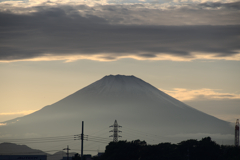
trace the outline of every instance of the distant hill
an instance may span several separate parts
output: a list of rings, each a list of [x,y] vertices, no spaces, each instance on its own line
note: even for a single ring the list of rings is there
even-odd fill
[[[47,160],[60,160],[64,157],[62,156],[66,157],[66,152],[62,151],[57,152],[53,154],[49,154],[37,149],[33,149],[29,147],[26,145],[20,145],[12,143],[0,143],[0,155],[47,155]],[[69,152],[69,157],[71,157],[75,155],[75,152],[71,152],[70,154]]]
[[[66,152],[62,151],[58,151],[60,152],[57,152],[51,155],[48,155],[47,160],[62,160],[63,157],[66,157]],[[69,155],[69,157],[71,157],[75,155],[77,153],[73,152],[70,152]]]
[[[25,145],[20,145],[12,143],[0,143],[0,155],[50,155],[42,151],[37,149],[33,149]]]

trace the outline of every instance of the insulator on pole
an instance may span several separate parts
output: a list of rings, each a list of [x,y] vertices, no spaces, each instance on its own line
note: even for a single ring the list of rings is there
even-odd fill
[[[112,128],[114,129],[109,132],[114,132],[112,133],[114,134],[109,137],[113,137],[113,142],[118,142],[118,137],[122,137],[118,135],[119,132],[123,132],[117,129],[123,127],[119,125],[118,124],[116,119],[114,123],[112,126],[109,127],[114,127]]]

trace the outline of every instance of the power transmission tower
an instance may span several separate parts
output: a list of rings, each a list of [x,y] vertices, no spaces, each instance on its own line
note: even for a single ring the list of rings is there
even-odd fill
[[[239,146],[239,119],[236,120],[235,131],[235,146]]]
[[[67,160],[69,160],[69,150],[70,150],[68,146],[66,146],[68,147],[63,149],[63,150],[67,150],[67,154],[66,152],[67,156]]]
[[[119,132],[123,132],[121,131],[120,131],[117,129],[123,127],[119,125],[118,124],[116,119],[114,123],[112,126],[109,127],[114,127],[113,130],[109,131],[114,133],[112,134],[114,135],[109,136],[112,137],[113,137],[113,142],[118,142],[118,137],[122,137],[123,136],[119,136],[118,133]]]

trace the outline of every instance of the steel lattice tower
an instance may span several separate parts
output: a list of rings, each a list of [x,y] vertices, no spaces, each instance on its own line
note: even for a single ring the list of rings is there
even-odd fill
[[[235,146],[239,146],[239,119],[237,119],[235,127]]]
[[[123,131],[120,131],[117,129],[123,127],[119,125],[118,124],[116,119],[114,123],[112,126],[109,127],[114,127],[113,130],[109,131],[114,133],[112,134],[114,135],[109,136],[112,137],[113,137],[113,142],[118,142],[118,137],[122,137],[123,136],[119,136],[118,133]]]

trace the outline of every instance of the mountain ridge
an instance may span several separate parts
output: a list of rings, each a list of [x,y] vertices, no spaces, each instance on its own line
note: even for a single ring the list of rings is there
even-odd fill
[[[62,149],[59,149],[59,151],[52,154],[46,153],[49,151],[45,152],[43,151],[38,149],[34,149],[26,145],[21,145],[13,143],[8,143],[4,142],[6,143],[0,143],[0,155],[46,155],[48,160],[59,160],[63,158],[63,155],[66,155],[66,152],[62,151]],[[75,155],[77,153],[73,152],[70,152],[69,155],[69,157],[71,157]]]
[[[45,107],[38,111],[23,117],[17,118],[15,122],[9,121],[5,122],[12,122],[8,125],[0,127],[0,133],[7,134],[10,132],[18,131],[18,133],[26,133],[26,131],[31,133],[46,134],[63,133],[70,134],[78,132],[79,122],[84,121],[89,122],[89,130],[94,131],[94,128],[101,126],[108,126],[113,120],[117,119],[123,125],[130,125],[140,129],[145,129],[147,128],[157,133],[166,134],[204,133],[219,134],[232,134],[233,128],[229,122],[224,121],[195,109],[170,96],[148,83],[134,76],[110,75],[100,79],[64,98],[51,105]]]

